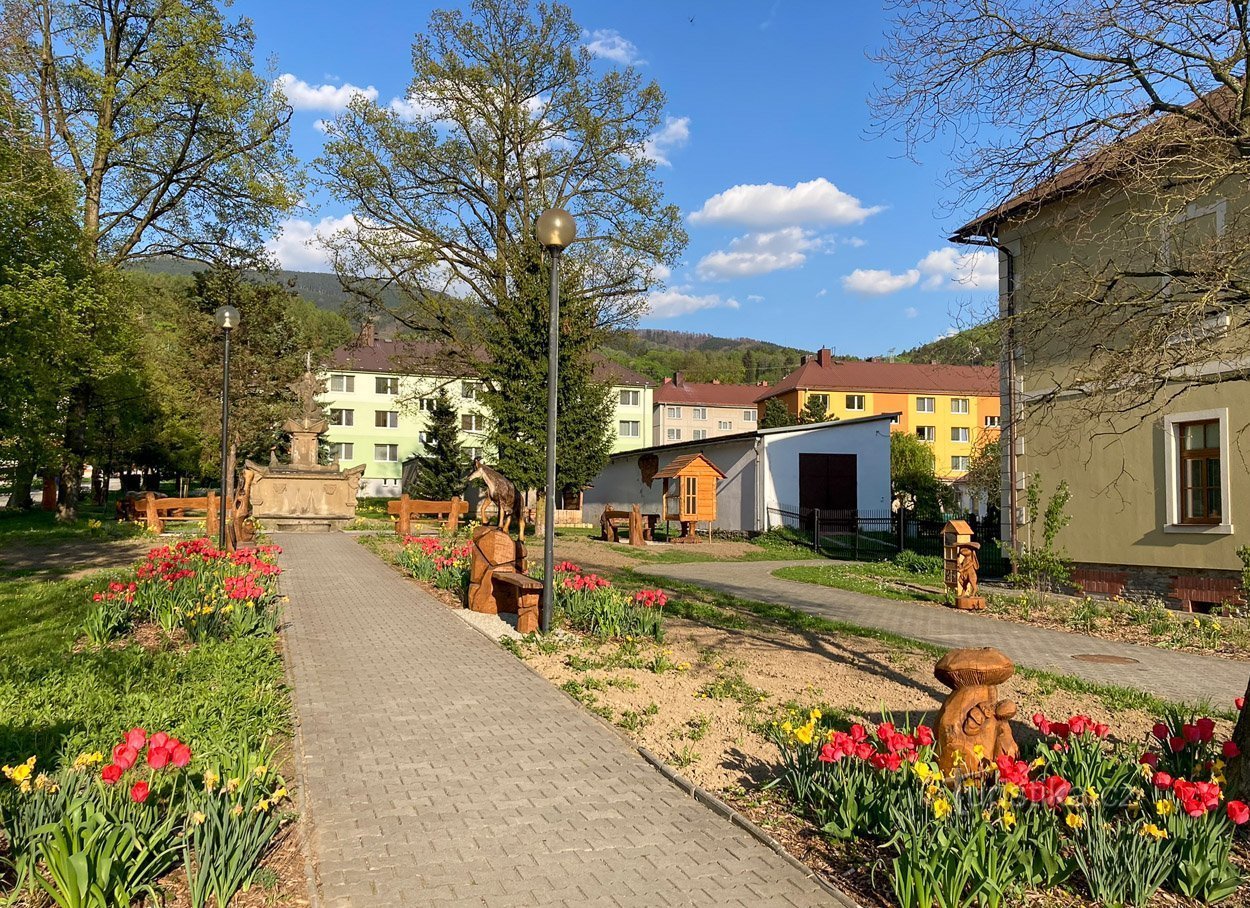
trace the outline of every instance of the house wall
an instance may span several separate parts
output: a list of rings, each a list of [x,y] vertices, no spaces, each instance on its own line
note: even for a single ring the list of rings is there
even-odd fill
[[[857,459],[857,501],[859,510],[880,511],[890,508],[891,497],[889,424],[882,420],[801,431],[764,434],[765,456],[764,489],[765,509],[797,506],[799,501],[799,454],[806,453],[853,454]],[[765,528],[775,525],[776,521],[765,518]]]
[[[654,429],[651,443],[657,445],[704,440],[754,430],[757,425],[757,409],[752,405],[737,407],[726,407],[702,405],[656,403],[654,407]],[[695,418],[695,411],[700,408],[706,411],[706,417],[701,419]],[[705,439],[695,437],[695,431],[706,432]],[[671,430],[680,434],[678,438],[669,438]],[[725,429],[719,425],[723,422],[730,424]],[[670,415],[670,409],[676,409],[677,415]]]

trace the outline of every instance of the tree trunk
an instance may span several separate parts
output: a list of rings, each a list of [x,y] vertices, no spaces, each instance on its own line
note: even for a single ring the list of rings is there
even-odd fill
[[[31,487],[37,470],[34,462],[29,460],[19,460],[14,467],[12,485],[9,499],[6,506],[7,510],[29,510],[33,505]]]
[[[90,403],[90,389],[81,384],[72,391],[66,415],[65,450],[61,465],[61,486],[57,518],[58,522],[74,522],[77,518],[77,509],[80,496],[81,480],[85,460],[86,426]]]
[[[1250,712],[1242,708],[1231,739],[1241,751],[1239,755],[1230,759],[1225,771],[1226,779],[1225,787],[1228,799],[1250,800]],[[1250,684],[1249,682],[1244,696],[1250,698]]]

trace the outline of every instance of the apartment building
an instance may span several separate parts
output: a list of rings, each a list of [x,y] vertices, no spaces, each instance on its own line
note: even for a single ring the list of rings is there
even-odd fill
[[[344,466],[366,465],[360,491],[361,496],[397,497],[401,492],[403,461],[423,453],[428,417],[438,391],[445,389],[457,410],[463,446],[470,455],[491,458],[485,440],[490,413],[481,401],[482,386],[472,365],[449,359],[438,345],[378,338],[367,328],[356,342],[335,350],[321,375],[326,389],[320,398],[330,424],[326,435],[334,454]],[[596,378],[611,386],[616,404],[613,453],[642,448],[651,433],[653,384],[646,377],[604,358],[595,363]]]
[[[762,389],[755,397],[761,416],[768,399],[780,399],[791,414],[798,415],[813,401],[823,404],[828,419],[848,419],[888,413],[898,414],[891,426],[892,431],[913,433],[933,446],[937,477],[949,482],[957,482],[968,470],[972,454],[985,437],[998,437],[1000,417],[998,368],[889,362],[877,360],[837,361],[828,347],[802,360],[801,365],[774,386]]]
[[[652,444],[659,445],[703,440],[755,430],[758,422],[758,408],[755,402],[763,385],[724,384],[717,381],[706,383],[687,382],[683,372],[678,372],[671,378],[665,378],[662,384],[654,390],[654,426]]]

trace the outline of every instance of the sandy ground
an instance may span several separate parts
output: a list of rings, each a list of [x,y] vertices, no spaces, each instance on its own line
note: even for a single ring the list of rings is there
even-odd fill
[[[55,579],[76,578],[100,570],[126,567],[140,560],[155,546],[167,544],[158,537],[137,537],[128,539],[102,540],[67,540],[43,544],[29,544],[7,545],[0,553],[0,574],[16,574],[28,576],[34,579]]]

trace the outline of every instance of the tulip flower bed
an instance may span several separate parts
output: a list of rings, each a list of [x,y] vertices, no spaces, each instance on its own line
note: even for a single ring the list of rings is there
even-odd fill
[[[415,578],[445,590],[460,593],[467,589],[469,574],[470,545],[452,537],[445,538],[428,536],[418,537],[406,536],[397,557],[398,563]]]
[[[193,642],[273,635],[281,619],[274,579],[281,572],[274,560],[280,549],[269,545],[230,553],[217,550],[209,540],[200,537],[153,549],[131,576],[113,581],[92,596],[94,604],[85,621],[85,632],[92,645],[103,645],[132,629],[138,622],[157,625],[168,638],[180,632]]]
[[[1250,808],[1240,801],[1226,801],[1222,791],[1224,759],[1236,754],[1235,744],[1217,742],[1213,720],[1172,718],[1157,724],[1145,750],[1108,743],[1109,728],[1080,714],[1056,723],[1037,713],[1033,721],[1041,736],[1030,759],[997,758],[956,772],[957,780],[946,780],[937,766],[934,733],[928,726],[899,727],[887,720],[871,732],[860,723],[838,730],[816,709],[771,726],[770,734],[782,757],[774,783],[786,789],[800,809],[828,838],[870,840],[889,853],[891,893],[902,908],[1009,905],[1031,891],[1042,892],[1061,888],[1105,906],[1144,905],[1160,888],[1200,903],[1215,903],[1233,894],[1241,879],[1230,858],[1235,827],[1250,821]]]
[[[556,607],[570,626],[596,637],[607,638],[647,638],[663,640],[663,609],[667,602],[666,594],[660,589],[642,589],[632,596],[615,588],[609,580],[594,573],[585,573],[575,564],[565,561],[554,565]]]
[[[11,896],[39,894],[61,908],[106,908],[136,904],[143,898],[159,904],[158,881],[180,866],[185,870],[191,906],[223,908],[236,893],[251,884],[262,857],[285,818],[286,787],[267,759],[244,748],[216,760],[200,760],[189,745],[163,731],[150,735],[142,728],[131,728],[111,750],[109,762],[102,752],[85,752],[51,773],[37,772],[37,756],[2,771],[9,784],[0,789],[0,821],[9,839],[9,860],[13,868]]]

